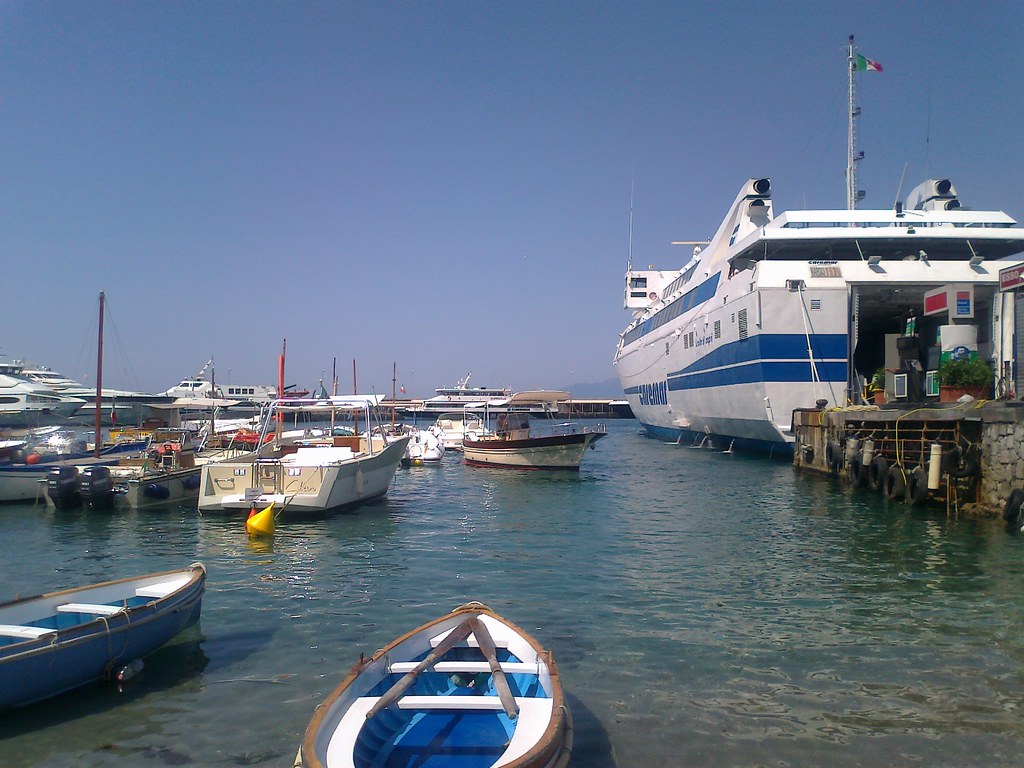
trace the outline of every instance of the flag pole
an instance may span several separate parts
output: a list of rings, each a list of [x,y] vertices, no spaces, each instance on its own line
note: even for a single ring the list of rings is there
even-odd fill
[[[850,34],[848,48],[848,151],[846,175],[846,183],[847,209],[853,211],[856,207],[856,167],[854,122],[855,116],[854,93],[854,73],[855,69],[854,36]]]

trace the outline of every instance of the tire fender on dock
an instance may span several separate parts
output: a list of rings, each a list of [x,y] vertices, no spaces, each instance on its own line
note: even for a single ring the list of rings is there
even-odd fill
[[[921,504],[928,498],[927,473],[923,466],[919,465],[913,469],[911,473],[906,476],[906,480],[905,501],[912,506]]]
[[[885,496],[890,500],[901,500],[905,497],[907,485],[906,473],[902,465],[896,463],[891,466],[886,476],[884,487],[885,489]]]
[[[863,462],[863,451],[857,451],[849,467],[849,472],[851,485],[856,488],[862,487],[867,483],[868,477],[868,469]]]
[[[872,490],[884,493],[885,489],[886,478],[889,471],[888,463],[884,457],[880,456],[876,456],[872,461],[869,470],[869,484]]]
[[[1014,522],[1019,521],[1024,511],[1024,489],[1017,489],[1012,491],[1006,503],[1003,513],[1003,519],[1008,522]]]
[[[968,478],[977,474],[979,467],[979,449],[973,444],[963,448],[959,445],[955,445],[942,453],[942,468],[949,476],[959,479]]]
[[[833,473],[838,473],[842,466],[843,462],[843,452],[838,442],[834,440],[829,440],[826,446],[826,463],[829,469]]]

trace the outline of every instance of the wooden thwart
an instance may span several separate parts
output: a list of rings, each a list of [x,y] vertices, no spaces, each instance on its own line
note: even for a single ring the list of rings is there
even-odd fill
[[[418,675],[430,667],[459,642],[466,638],[471,632],[470,619],[456,626],[414,669],[409,672],[387,691],[365,715],[368,720],[398,699],[415,681]]]

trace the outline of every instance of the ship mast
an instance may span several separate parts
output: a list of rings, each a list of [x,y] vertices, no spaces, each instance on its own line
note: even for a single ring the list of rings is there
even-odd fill
[[[846,174],[846,188],[847,210],[855,210],[858,199],[858,195],[856,179],[856,163],[858,159],[855,148],[855,132],[854,127],[855,119],[859,114],[859,109],[855,106],[854,89],[854,74],[856,66],[854,47],[854,36],[850,34],[848,49],[848,152]]]

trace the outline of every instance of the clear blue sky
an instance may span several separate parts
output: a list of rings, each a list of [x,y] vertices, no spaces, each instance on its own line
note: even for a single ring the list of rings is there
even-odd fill
[[[884,65],[884,72],[860,74],[860,186],[868,191],[864,207],[891,207],[905,164],[904,192],[926,177],[950,177],[968,207],[999,209],[1024,220],[1024,81],[1021,55],[1024,3],[354,2],[0,2],[0,262],[4,284],[0,352],[92,380],[99,291],[108,297],[105,384],[154,391],[167,388],[214,356],[218,382],[274,384],[282,339],[288,342],[287,380],[311,389],[337,358],[343,392],[351,388],[352,359],[358,360],[359,390],[390,393],[393,361],[410,395],[428,395],[473,370],[473,384],[524,388],[569,386],[614,378],[612,354],[628,315],[620,306],[629,239],[630,180],[635,178],[633,262],[675,268],[689,255],[670,241],[710,237],[745,179],[770,175],[777,208],[844,207],[846,39],[854,33],[860,52]]]

